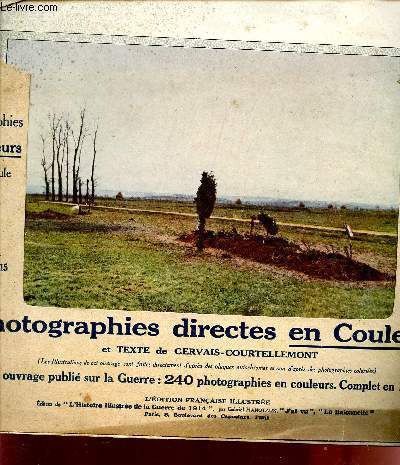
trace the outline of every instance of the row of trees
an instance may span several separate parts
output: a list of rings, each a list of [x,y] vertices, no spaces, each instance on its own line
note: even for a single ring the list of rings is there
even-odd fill
[[[71,198],[73,203],[83,203],[83,192],[85,179],[82,175],[82,154],[91,153],[90,172],[86,177],[86,187],[85,202],[94,204],[96,183],[95,173],[97,152],[96,145],[98,129],[98,124],[90,134],[87,123],[86,108],[80,110],[79,122],[74,127],[68,116],[53,114],[49,116],[49,123],[47,135],[41,134],[42,146],[42,152],[41,165],[43,169],[43,174],[46,200],[59,201],[69,201]],[[91,141],[91,148],[83,151],[85,143],[90,137]]]

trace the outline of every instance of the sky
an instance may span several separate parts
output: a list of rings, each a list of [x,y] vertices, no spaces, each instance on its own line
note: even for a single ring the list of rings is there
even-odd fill
[[[66,114],[76,127],[80,110],[85,105],[89,131],[98,123],[96,176],[99,190],[164,194],[195,194],[202,171],[213,171],[217,179],[219,196],[256,197],[362,203],[384,206],[398,206],[400,145],[400,58],[178,48],[23,41],[9,41],[8,62],[32,74],[28,148],[28,189],[43,186],[41,164],[41,134],[48,135],[48,114],[53,112]],[[88,177],[92,153],[91,137],[89,133],[83,151],[82,178]]]

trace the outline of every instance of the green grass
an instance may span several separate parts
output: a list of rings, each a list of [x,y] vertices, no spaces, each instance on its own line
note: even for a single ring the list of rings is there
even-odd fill
[[[72,206],[57,204],[42,203],[36,202],[27,202],[26,206],[26,210],[27,212],[36,213],[40,213],[50,209],[50,210],[55,212],[60,213],[71,215],[76,214],[72,209]]]
[[[193,229],[193,220],[184,218],[172,218],[153,215],[97,212],[87,216],[75,217],[64,221],[28,220],[26,229],[24,294],[27,303],[35,305],[94,308],[252,315],[353,318],[385,318],[391,314],[394,298],[394,287],[356,284],[348,285],[342,283],[311,281],[255,267],[243,266],[232,260],[223,260],[207,253],[198,256],[190,247],[184,247],[171,240],[179,233]],[[378,255],[382,248],[380,243],[370,246],[370,253],[390,266],[396,250],[395,244],[388,242],[386,251]],[[43,206],[31,203],[27,207],[29,211],[36,211]],[[122,229],[111,232],[112,225]]]
[[[344,223],[350,224],[353,229],[367,230],[392,233],[397,233],[398,225],[398,211],[392,210],[370,210],[342,209],[313,208],[297,209],[299,208],[285,209],[273,208],[267,205],[263,207],[254,205],[244,205],[238,206],[234,204],[221,204],[217,203],[213,212],[213,216],[219,216],[249,219],[253,215],[257,215],[262,207],[266,212],[272,215],[277,221],[285,223],[296,223],[321,226],[342,228]],[[185,201],[134,199],[130,199],[119,201],[108,198],[101,198],[96,201],[100,205],[154,210],[173,211],[189,213],[195,213],[195,208],[193,202]],[[40,196],[28,196],[28,201],[38,199]]]
[[[344,223],[350,224],[355,229],[368,230],[393,233],[397,233],[398,212],[393,210],[369,210],[341,209],[324,209],[320,208],[304,209],[281,209],[264,206],[264,211],[272,215],[277,221],[287,223],[296,223],[330,227],[337,227],[342,228]],[[130,208],[185,212],[190,213],[195,213],[194,203],[181,201],[137,200],[130,200],[118,201],[111,199],[103,199],[98,203],[110,206],[122,206]],[[222,204],[217,204],[213,212],[213,216],[220,216],[249,219],[252,215],[256,215],[260,212],[261,206],[247,205],[241,206]]]
[[[144,229],[144,233],[164,234],[175,237],[184,232],[190,232],[196,227],[196,218],[146,214],[142,213],[108,212],[93,210],[90,218],[90,222],[97,222],[128,225],[138,224]],[[353,241],[353,249],[355,258],[366,262],[372,266],[383,266],[385,271],[394,273],[396,269],[396,253],[397,239],[385,237],[358,236]],[[280,227],[280,233],[291,241],[304,242],[312,246],[319,246],[328,250],[342,251],[348,243],[343,233],[338,232],[310,231],[299,229]],[[215,220],[208,220],[207,229],[219,230],[224,229],[229,230],[234,226],[241,233],[249,232],[249,224],[243,223],[231,222]],[[27,202],[27,211],[34,212],[44,211],[49,208],[62,213],[72,213],[70,206],[32,202]],[[376,214],[387,214],[386,220],[393,217],[393,212],[387,211],[380,211]],[[162,210],[174,209],[168,201]],[[263,228],[258,225],[254,231],[263,234]],[[124,201],[128,203],[137,201]]]

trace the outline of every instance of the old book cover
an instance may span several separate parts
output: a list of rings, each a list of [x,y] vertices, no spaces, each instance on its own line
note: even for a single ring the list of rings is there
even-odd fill
[[[319,441],[390,444],[400,441],[399,383],[400,315],[397,284],[399,171],[400,48],[394,25],[400,16],[398,4],[343,3],[330,10],[330,2],[289,6],[284,2],[184,2],[180,3],[144,2],[6,2],[2,5],[0,159],[0,430],[10,432],[264,440]],[[346,13],[352,27],[346,35],[322,25],[341,24]],[[378,16],[386,33],[371,27]],[[366,8],[362,27],[359,23],[360,8]],[[263,27],[260,15],[270,19]],[[297,22],[287,20],[288,11]]]

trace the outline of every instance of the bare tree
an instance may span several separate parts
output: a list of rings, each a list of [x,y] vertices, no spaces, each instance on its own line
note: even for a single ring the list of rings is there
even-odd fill
[[[55,164],[57,153],[57,136],[60,124],[61,124],[61,117],[57,117],[54,112],[50,120],[50,131],[52,143],[52,152],[51,173],[51,197],[52,201],[56,201],[55,184]]]
[[[78,203],[81,204],[82,204],[82,181],[80,177],[78,180]]]
[[[86,189],[85,202],[88,206],[89,202],[89,179],[86,179]]]
[[[94,204],[95,198],[95,179],[94,174],[95,170],[96,154],[96,144],[98,129],[98,124],[94,132],[93,141],[93,154],[91,172],[91,203]]]
[[[42,135],[43,150],[41,163],[44,171],[45,184],[46,188],[46,198],[56,201],[56,197],[61,202],[64,197],[64,186],[65,188],[65,198],[68,202],[71,195],[70,191],[71,187],[70,176],[72,176],[72,201],[75,203],[82,203],[82,176],[86,183],[86,203],[94,202],[96,182],[95,174],[97,149],[96,145],[98,130],[98,126],[96,126],[93,134],[93,153],[90,176],[83,177],[81,173],[81,162],[85,139],[88,133],[88,129],[86,123],[86,109],[83,107],[80,112],[80,116],[78,124],[75,131],[68,116],[58,115],[55,113],[49,115],[49,131],[51,143],[51,164],[46,160],[45,147],[45,139]],[[49,179],[49,169],[51,174]]]
[[[71,128],[69,123],[68,118],[66,118],[65,123],[64,135],[63,144],[63,150],[65,151],[66,161],[66,173],[65,177],[66,179],[66,186],[65,199],[67,203],[69,200],[69,173],[70,169],[69,164],[69,140]]]
[[[60,122],[56,136],[56,142],[55,140],[56,150],[57,171],[58,179],[58,200],[60,203],[63,199],[63,189],[62,174],[64,162],[65,152],[65,146],[63,136],[63,127],[62,122]]]
[[[43,135],[41,135],[42,145],[42,152],[41,165],[43,168],[44,173],[45,191],[45,198],[47,202],[50,198],[50,188],[48,176],[48,171],[50,167],[51,166],[47,166],[47,163],[45,151],[45,139]]]
[[[78,135],[76,136],[72,130],[72,134],[74,139],[74,146],[73,163],[72,170],[73,194],[73,202],[78,204],[78,194],[79,176],[81,155],[82,151],[83,143],[85,136],[85,113],[86,111],[84,107],[80,113],[80,122],[79,126]]]

